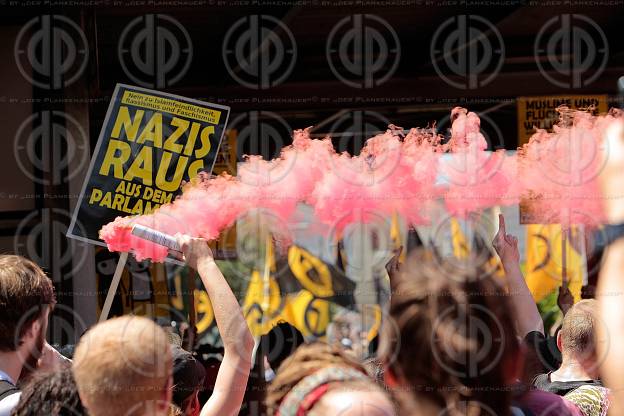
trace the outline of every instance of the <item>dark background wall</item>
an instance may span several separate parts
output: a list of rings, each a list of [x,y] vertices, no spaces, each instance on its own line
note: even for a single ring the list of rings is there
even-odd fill
[[[94,319],[94,256],[92,248],[65,239],[64,233],[83,180],[113,88],[117,82],[138,85],[232,106],[230,126],[238,131],[238,154],[257,153],[272,157],[291,141],[290,130],[312,126],[319,137],[331,132],[337,149],[358,153],[365,139],[392,123],[404,127],[437,125],[444,132],[451,107],[461,105],[480,114],[491,148],[515,149],[518,144],[516,97],[531,95],[608,94],[611,106],[618,106],[618,81],[624,74],[624,46],[622,40],[624,4],[618,1],[568,2],[463,2],[407,1],[333,2],[329,1],[275,2],[195,1],[161,2],[27,2],[0,0],[0,119],[2,147],[0,154],[0,251],[19,252],[37,260],[53,277],[61,301],[50,330],[60,343],[70,340]]]

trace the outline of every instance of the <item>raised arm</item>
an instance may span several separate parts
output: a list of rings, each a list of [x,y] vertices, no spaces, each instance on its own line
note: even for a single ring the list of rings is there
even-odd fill
[[[609,414],[624,414],[624,362],[622,358],[624,351],[624,314],[622,307],[624,300],[624,237],[620,236],[605,249],[604,259],[601,267],[596,295],[599,305],[601,316],[601,323],[598,327],[598,335],[596,341],[601,377],[606,386],[610,388],[612,395],[612,400]],[[624,224],[624,121],[620,121],[611,126],[606,138],[607,144],[604,148],[606,159],[606,163],[600,174],[601,185],[607,219],[610,224]]]
[[[252,363],[251,361],[254,341],[243,315],[238,301],[215,262],[212,253],[205,240],[182,235],[176,235],[178,242],[183,252],[187,264],[197,270],[212,304],[215,318],[224,347],[224,356],[217,377],[213,394],[201,410],[201,416],[222,416],[237,415],[240,409]]]
[[[520,338],[524,339],[527,334],[533,331],[537,331],[543,334],[544,330],[543,322],[533,298],[527,286],[519,265],[519,257],[518,242],[517,238],[506,233],[505,220],[503,215],[499,213],[499,229],[493,241],[493,245],[496,251],[499,256],[506,275],[506,279],[510,296],[510,300],[516,317],[516,330],[517,334]]]

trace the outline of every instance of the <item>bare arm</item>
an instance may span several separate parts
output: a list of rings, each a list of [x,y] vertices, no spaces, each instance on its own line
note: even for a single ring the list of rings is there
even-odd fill
[[[218,329],[224,345],[224,356],[217,377],[213,394],[201,410],[201,416],[226,416],[238,414],[244,397],[247,382],[252,363],[251,359],[254,341],[242,313],[239,303],[215,262],[211,252],[205,240],[186,236],[178,236],[178,241],[188,264],[197,270],[210,299]]]
[[[624,313],[622,307],[624,300],[624,239],[620,238],[605,249],[604,260],[600,272],[598,285],[596,293],[601,317],[601,321],[598,327],[596,342],[601,375],[606,387],[611,388],[612,398],[609,414],[622,414],[624,410],[624,361],[622,357],[624,353]],[[605,138],[607,145],[603,148],[609,151],[606,155],[606,163],[599,177],[601,185],[607,219],[609,223],[616,224],[624,222],[624,149],[624,127],[622,121],[611,125]]]
[[[493,245],[501,260],[505,273],[512,306],[516,320],[516,330],[517,334],[520,338],[524,338],[529,332],[537,331],[543,334],[544,330],[543,322],[532,295],[529,290],[519,266],[519,258],[518,241],[516,237],[506,234],[504,215],[499,214],[499,229],[493,241]]]

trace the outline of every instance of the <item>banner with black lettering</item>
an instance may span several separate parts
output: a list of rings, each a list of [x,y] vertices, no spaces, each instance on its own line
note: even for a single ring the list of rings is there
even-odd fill
[[[223,137],[230,111],[228,107],[152,90],[121,84],[116,85],[78,202],[74,212],[67,236],[98,245],[105,245],[99,238],[98,233],[102,226],[120,216],[149,214],[161,205],[172,201],[179,192],[182,182],[194,177],[201,171],[211,172]]]
[[[605,113],[608,109],[608,95],[557,95],[555,96],[544,96],[522,97],[517,98],[518,145],[521,146],[529,141],[530,137],[536,132],[536,128],[552,131],[552,127],[559,119],[558,107],[563,106],[576,110],[587,109],[592,109],[594,114]]]

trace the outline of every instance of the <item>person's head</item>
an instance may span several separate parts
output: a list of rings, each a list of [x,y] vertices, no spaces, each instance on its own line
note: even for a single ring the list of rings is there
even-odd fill
[[[164,331],[149,319],[136,316],[123,316],[98,324],[86,332],[80,340],[74,354],[73,370],[81,400],[91,416],[96,416],[113,414],[117,415],[134,416],[147,414],[164,415],[169,411],[172,393],[172,355],[167,336]]]
[[[37,416],[41,415],[60,416],[75,416],[87,414],[81,403],[71,368],[66,367],[57,371],[46,373],[36,373],[23,388],[18,404],[11,415],[16,416]]]
[[[404,414],[435,412],[444,411],[446,415],[462,414],[471,408],[482,408],[500,415],[508,414],[511,399],[508,387],[520,376],[522,368],[520,347],[514,333],[514,322],[506,293],[493,277],[471,262],[453,263],[425,252],[417,252],[409,258],[392,280],[392,294],[389,311],[390,319],[383,325],[378,356],[386,364],[385,381],[395,393]]]
[[[294,352],[298,347],[304,343],[304,338],[300,331],[292,325],[286,322],[281,322],[276,325],[265,335],[261,336],[261,346],[267,357],[268,362],[271,368],[276,371],[284,360]]]
[[[56,301],[52,283],[39,266],[26,258],[16,255],[0,255],[0,352],[17,352],[20,358],[25,364],[34,366],[41,353],[45,338],[49,314]]]
[[[191,353],[176,345],[172,345],[173,367],[173,389],[172,402],[181,409],[184,415],[191,416],[198,416],[201,410],[198,394],[203,385],[206,374],[204,367],[195,359]]]
[[[290,357],[284,360],[268,389],[266,402],[269,415],[294,416],[300,412],[314,414],[350,416],[360,415],[387,416],[394,415],[394,407],[387,395],[366,373],[364,367],[353,358],[343,352],[340,346],[331,346],[321,343],[300,346]]]
[[[586,370],[597,371],[595,363],[596,355],[596,345],[595,338],[598,312],[597,308],[598,306],[596,301],[592,299],[583,300],[573,305],[564,317],[562,324],[561,329],[557,335],[557,345],[562,354],[562,359],[564,363],[568,360],[575,360],[582,364]]]

